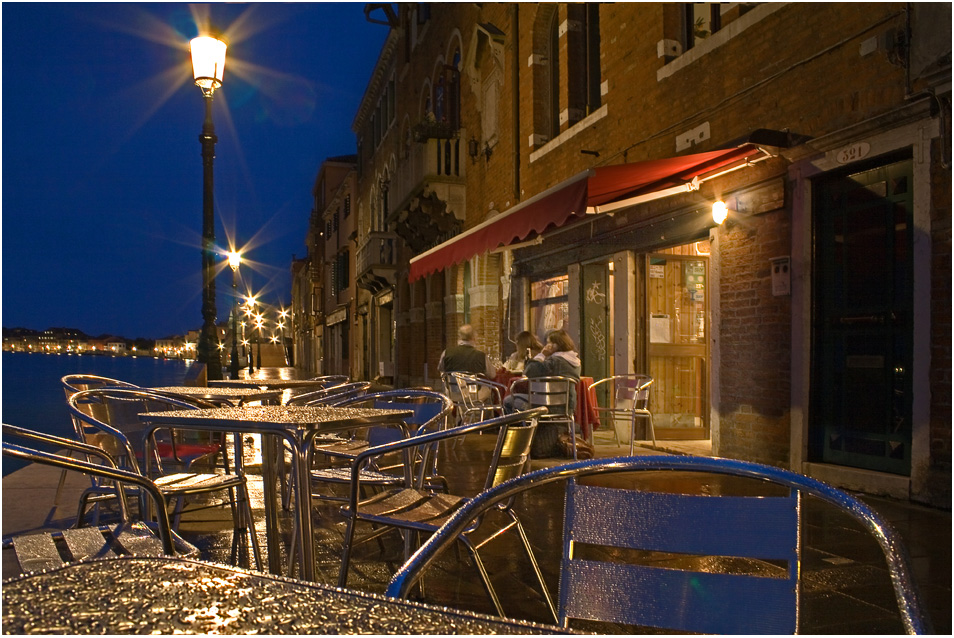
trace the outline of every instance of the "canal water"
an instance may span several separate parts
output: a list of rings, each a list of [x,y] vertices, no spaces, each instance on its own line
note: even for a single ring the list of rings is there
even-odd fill
[[[0,373],[2,377],[2,422],[57,435],[72,436],[72,424],[66,405],[65,395],[60,379],[67,374],[83,373],[114,378],[145,387],[182,385],[191,361],[160,359],[152,357],[50,354],[3,352]],[[2,457],[2,475],[5,476],[24,465],[20,460]]]

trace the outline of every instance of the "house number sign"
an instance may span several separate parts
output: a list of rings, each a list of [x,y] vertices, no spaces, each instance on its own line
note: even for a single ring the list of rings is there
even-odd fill
[[[860,160],[867,156],[870,151],[870,144],[866,142],[859,142],[843,148],[836,152],[835,157],[836,161],[840,164],[846,164]]]

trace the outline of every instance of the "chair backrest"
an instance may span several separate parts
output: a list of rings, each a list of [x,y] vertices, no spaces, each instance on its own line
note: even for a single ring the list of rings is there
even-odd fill
[[[371,382],[361,381],[359,382],[345,382],[296,395],[287,401],[287,405],[309,405],[313,406],[330,405],[335,405],[339,402],[365,395],[371,386]]]
[[[557,376],[545,376],[527,378],[528,402],[530,407],[546,407],[550,415],[556,415],[563,416],[567,415],[570,402],[570,388],[576,384],[576,380],[569,377]]]
[[[505,387],[493,381],[472,374],[459,372],[448,373],[451,385],[455,390],[455,394],[465,411],[476,411],[480,416],[481,420],[488,417],[493,409],[498,408],[495,414],[499,415],[502,404],[502,391]]]
[[[72,395],[84,390],[104,388],[137,388],[138,386],[116,379],[96,375],[84,374],[71,374],[60,378],[67,401]],[[108,418],[104,404],[98,401],[82,402],[77,406],[89,415],[105,422]],[[76,418],[73,418],[74,431],[82,438],[81,425]]]
[[[346,375],[322,375],[307,379],[310,381],[314,381],[323,387],[328,387],[349,382],[350,378]]]
[[[616,405],[619,406],[622,402],[636,409],[647,409],[649,405],[650,395],[650,390],[654,380],[651,376],[640,374],[635,374],[631,375],[620,375],[616,377]]]
[[[483,489],[489,489],[520,475],[529,467],[530,451],[537,424],[534,419],[501,427],[485,484]]]
[[[414,427],[406,432],[410,435],[418,435],[428,431],[435,431],[445,428],[447,418],[454,405],[447,396],[435,391],[412,389],[398,389],[350,397],[335,403],[335,407],[354,406],[362,406],[383,409],[400,409],[413,411],[413,416],[405,420],[406,425]],[[402,438],[403,434],[399,429],[386,427],[369,427],[367,440],[371,446],[378,445]]]
[[[654,380],[651,376],[643,374],[623,374],[604,378],[597,381],[590,386],[590,392],[598,399],[597,411],[604,411],[628,412],[633,409],[644,410],[649,409],[651,387]]]
[[[116,379],[101,376],[86,374],[70,374],[61,378],[61,382],[68,396],[79,391],[98,388],[111,387],[134,388],[140,387],[133,384]]]
[[[579,484],[575,479],[568,480],[564,524],[564,550],[561,564],[559,614],[564,626],[569,618],[631,624],[706,633],[743,633],[766,634],[794,633],[797,627],[799,584],[799,492],[790,488],[785,496],[704,496],[654,492]],[[780,562],[786,566],[775,572],[760,562],[748,573],[717,573],[707,558],[715,556]],[[678,554],[680,558],[666,562],[654,554],[643,564],[612,560],[614,549]],[[592,554],[582,555],[576,545],[604,548],[595,559]],[[604,600],[593,600],[592,591],[604,591]],[[752,614],[755,602],[763,613]]]
[[[860,523],[879,545],[885,557],[901,618],[907,633],[930,633],[930,626],[912,576],[903,542],[887,521],[859,499],[812,478],[778,468],[733,459],[664,455],[650,455],[580,461],[534,471],[485,491],[458,510],[393,577],[385,594],[405,599],[425,570],[481,514],[526,490],[559,481],[568,481],[566,560],[579,575],[561,576],[561,599],[575,597],[595,615],[611,619],[625,611],[626,623],[650,625],[662,616],[675,624],[668,629],[738,633],[790,633],[797,630],[798,533],[791,531],[799,526],[799,496],[809,495],[830,504]],[[571,589],[579,584],[595,585],[585,573],[590,567],[583,552],[613,553],[618,551],[584,545],[595,540],[616,547],[635,545],[658,548],[662,552],[677,552],[676,561],[690,562],[701,556],[718,562],[722,556],[749,556],[759,560],[779,558],[785,565],[763,563],[766,570],[778,573],[782,578],[743,578],[744,585],[727,584],[731,578],[721,573],[695,573],[689,578],[671,569],[645,565],[638,586],[633,584],[634,575],[627,566],[618,570],[593,564],[593,569],[604,574],[591,590],[575,592]],[[626,472],[642,472],[663,470],[745,477],[784,488],[781,496],[778,487],[766,490],[767,497],[687,496],[619,490],[609,495],[588,485],[584,490],[569,479]],[[564,618],[579,613],[562,604]],[[727,618],[724,609],[733,608],[736,616]],[[655,554],[655,558],[673,559],[673,555]]]
[[[75,422],[80,424],[78,433],[83,441],[103,449],[126,463],[131,470],[140,473],[138,459],[144,459],[146,450],[145,432],[149,426],[138,416],[146,411],[194,409],[214,406],[198,399],[187,397],[175,398],[140,388],[113,388],[105,387],[77,392],[68,398],[68,405]],[[161,471],[161,460],[154,445],[149,460]]]

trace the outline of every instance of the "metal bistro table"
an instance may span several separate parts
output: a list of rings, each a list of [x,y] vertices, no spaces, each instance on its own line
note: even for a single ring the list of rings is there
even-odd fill
[[[273,573],[282,573],[279,548],[278,507],[275,491],[277,448],[273,445],[265,445],[276,437],[284,439],[292,449],[292,464],[301,575],[304,580],[314,580],[314,557],[310,508],[310,484],[309,469],[306,462],[308,449],[316,435],[341,431],[371,425],[398,423],[414,415],[412,410],[312,406],[244,406],[211,409],[164,411],[146,413],[139,416],[151,424],[145,435],[150,436],[155,429],[172,426],[217,432],[257,433],[263,435],[263,479],[265,483],[266,533],[269,567]]]
[[[236,388],[264,388],[268,390],[278,390],[281,394],[282,398],[281,402],[285,404],[290,397],[293,390],[303,390],[307,391],[325,386],[321,381],[296,379],[227,379],[208,381],[209,389]]]
[[[10,634],[329,634],[426,635],[549,634],[566,632],[559,628],[401,600],[198,561],[165,557],[123,557],[78,563],[47,571],[22,576],[3,582],[3,633]]]
[[[208,382],[209,387],[218,389],[223,388],[232,388],[265,387],[271,389],[288,389],[314,387],[323,385],[322,381],[297,379],[228,379],[224,380],[212,380]]]

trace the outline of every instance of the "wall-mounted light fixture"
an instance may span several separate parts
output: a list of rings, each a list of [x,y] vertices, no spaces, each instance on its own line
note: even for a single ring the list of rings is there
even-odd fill
[[[478,156],[481,153],[480,144],[476,137],[472,137],[468,142],[468,154],[471,158],[473,163],[475,163]],[[489,161],[493,153],[493,150],[489,143],[485,143],[484,146],[483,151],[486,161]]]
[[[713,221],[717,224],[720,225],[724,223],[728,215],[728,209],[724,201],[718,200],[712,204],[711,212]]]
[[[472,160],[472,163],[475,163],[479,152],[479,143],[476,137],[472,137],[468,142],[468,153]]]

